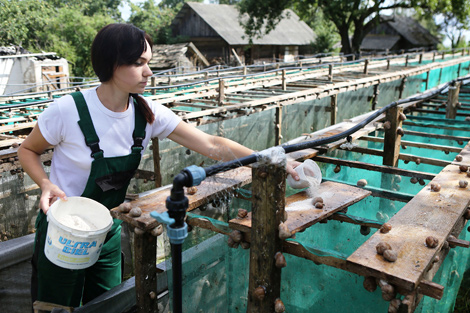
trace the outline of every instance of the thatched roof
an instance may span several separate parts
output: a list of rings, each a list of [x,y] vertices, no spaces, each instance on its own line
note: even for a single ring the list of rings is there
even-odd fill
[[[225,41],[230,45],[249,45],[249,40],[239,22],[239,12],[235,5],[221,5],[186,2],[171,24],[175,26],[179,23],[184,23],[187,15],[193,11],[199,16]],[[286,10],[282,13],[284,17],[279,23],[271,32],[261,38],[253,38],[253,44],[258,45],[308,45],[315,39],[315,35],[312,29],[304,22],[291,10]]]

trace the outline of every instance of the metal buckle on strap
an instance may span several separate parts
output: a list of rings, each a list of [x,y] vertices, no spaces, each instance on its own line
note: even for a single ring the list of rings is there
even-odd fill
[[[143,150],[143,143],[144,137],[134,137],[134,143],[132,147],[142,148]]]
[[[91,151],[92,151],[91,156],[93,159],[95,155],[95,154],[103,151],[104,150],[100,149],[99,142],[98,140],[98,142],[88,143],[85,144],[89,147],[90,147]]]

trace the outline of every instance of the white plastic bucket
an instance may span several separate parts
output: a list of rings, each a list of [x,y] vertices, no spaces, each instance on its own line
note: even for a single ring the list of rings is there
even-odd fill
[[[113,220],[108,209],[103,205],[98,202],[88,198],[80,197],[69,197],[67,201],[58,200],[52,204],[47,213],[48,224],[46,240],[44,252],[47,258],[53,263],[58,266],[69,269],[83,269],[91,266],[96,262],[98,258],[107,233],[112,226]]]
[[[314,161],[308,159],[294,169],[299,174],[299,181],[294,180],[290,173],[287,177],[287,181],[290,187],[297,189],[310,188],[318,186],[322,180],[322,174],[320,169],[318,165]]]

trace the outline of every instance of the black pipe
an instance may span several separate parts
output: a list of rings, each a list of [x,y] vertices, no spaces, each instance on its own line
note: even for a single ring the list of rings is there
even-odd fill
[[[377,111],[361,122],[349,129],[341,133],[328,137],[290,145],[281,145],[285,152],[288,153],[315,147],[337,141],[346,137],[354,133],[368,124],[378,117],[381,114],[391,108],[401,104],[416,101],[423,101],[434,96],[442,91],[455,81],[452,81],[435,91],[431,93],[400,100],[391,103]],[[207,177],[232,169],[258,162],[260,155],[259,153],[254,153],[251,155],[230,161],[217,164],[204,168]],[[458,80],[464,80],[463,78]]]
[[[173,313],[183,313],[182,304],[183,303],[182,296],[182,244],[171,244],[172,265],[173,301],[172,300],[173,306]]]

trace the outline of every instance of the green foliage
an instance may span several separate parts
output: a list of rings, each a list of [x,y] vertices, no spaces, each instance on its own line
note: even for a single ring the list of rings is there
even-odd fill
[[[102,12],[95,11],[92,16],[86,15],[92,13],[88,9],[92,1],[77,2],[73,1],[57,1],[17,0],[0,0],[0,45],[18,45],[32,52],[55,52],[61,57],[66,58],[71,65],[71,71],[73,76],[94,76],[90,60],[90,50],[92,41],[98,30],[107,24],[115,21],[108,15],[111,11],[107,9]],[[121,1],[108,1],[116,4]],[[107,1],[97,1],[103,3]]]
[[[118,20],[122,17],[119,10],[122,0],[82,0],[78,1],[74,0],[43,0],[48,3],[53,7],[59,8],[68,7],[73,7],[81,12],[84,16],[94,16],[95,14],[110,15],[114,19]]]

